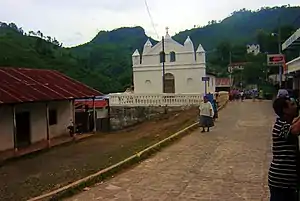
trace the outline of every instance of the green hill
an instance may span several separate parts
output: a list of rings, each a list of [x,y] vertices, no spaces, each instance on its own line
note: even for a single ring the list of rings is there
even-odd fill
[[[116,29],[112,31],[101,31],[91,41],[73,48],[63,48],[57,40],[48,36],[44,36],[39,30],[37,33],[31,32],[26,34],[13,23],[10,24],[0,23],[0,66],[40,68],[56,69],[105,93],[112,92],[123,91],[126,87],[130,86],[132,81],[131,55],[136,48],[141,50],[148,37],[142,27],[122,28]],[[206,50],[218,49],[216,53],[208,55],[208,67],[212,70],[221,71],[224,75],[228,61],[228,51],[233,51],[237,52],[233,56],[233,60],[243,60],[245,56],[245,44],[258,42],[261,46],[264,52],[276,52],[276,37],[272,37],[270,33],[277,30],[278,24],[278,18],[280,18],[283,33],[282,40],[286,39],[292,32],[295,28],[300,26],[300,20],[298,20],[300,13],[300,7],[294,7],[282,6],[284,7],[264,8],[257,11],[248,11],[244,9],[233,13],[227,18],[219,22],[212,21],[206,26],[183,31],[174,36],[174,39],[182,43],[190,35],[196,48],[200,42]],[[153,43],[157,42],[151,39]]]
[[[212,20],[207,26],[199,28],[195,28],[178,33],[174,38],[180,42],[184,42],[187,36],[190,36],[193,40],[193,41],[197,46],[200,42],[206,50],[210,50],[216,47],[220,42],[226,41],[235,44],[241,44],[252,43],[257,42],[256,37],[257,31],[262,29],[267,32],[271,32],[278,27],[278,19],[280,19],[280,25],[282,26],[291,25],[296,27],[300,27],[300,7],[295,7],[281,6],[283,7],[265,8],[260,9],[257,11],[251,11],[244,9],[235,12],[230,16],[219,22]]]

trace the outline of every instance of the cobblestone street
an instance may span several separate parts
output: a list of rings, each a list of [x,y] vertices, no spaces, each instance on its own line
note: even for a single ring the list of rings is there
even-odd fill
[[[75,201],[98,200],[118,200],[122,201],[139,200],[159,201],[170,200],[181,200],[186,201],[190,200],[213,201],[240,201],[244,200],[251,201],[262,201],[267,200],[268,196],[267,177],[267,172],[271,156],[271,138],[270,131],[275,117],[271,108],[271,102],[267,101],[259,102],[246,101],[244,102],[233,102],[228,104],[221,112],[215,126],[210,133],[202,133],[198,130],[176,142],[142,163],[122,173],[111,179],[97,185],[67,200]]]

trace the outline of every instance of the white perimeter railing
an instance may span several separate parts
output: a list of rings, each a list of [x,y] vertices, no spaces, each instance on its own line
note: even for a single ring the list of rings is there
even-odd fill
[[[300,56],[296,58],[291,61],[287,62],[286,64],[288,69],[288,73],[289,73],[293,72],[298,71],[300,70]]]
[[[124,93],[112,93],[114,94],[109,94],[109,100],[110,106],[180,106],[199,105],[199,104],[203,98],[203,94],[146,94]],[[228,100],[228,92],[219,92],[219,97],[222,98],[227,98]]]

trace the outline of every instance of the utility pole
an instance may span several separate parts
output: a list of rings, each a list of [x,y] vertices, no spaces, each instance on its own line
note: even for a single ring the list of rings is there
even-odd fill
[[[280,16],[278,19],[278,31],[277,35],[278,43],[278,50],[279,54],[282,54],[281,47],[281,27]],[[281,89],[282,85],[282,76],[283,72],[282,65],[279,65],[279,86]]]
[[[162,92],[165,93],[165,44],[164,37],[162,37]]]
[[[230,90],[232,86],[232,70],[234,69],[231,68],[232,66],[232,54],[230,49],[229,54],[229,63],[230,69],[231,67],[230,73],[229,71],[230,75],[229,74],[230,77]]]

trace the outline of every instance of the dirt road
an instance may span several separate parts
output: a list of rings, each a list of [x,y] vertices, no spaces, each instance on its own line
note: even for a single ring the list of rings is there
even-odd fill
[[[8,200],[21,201],[41,194],[57,188],[96,172],[120,161],[130,156],[146,147],[155,143],[161,140],[196,121],[197,111],[195,108],[187,111],[170,113],[158,119],[141,124],[123,131],[106,134],[101,134],[83,141],[65,146],[54,148],[44,153],[23,158],[19,160],[8,163],[0,167],[0,201]]]

